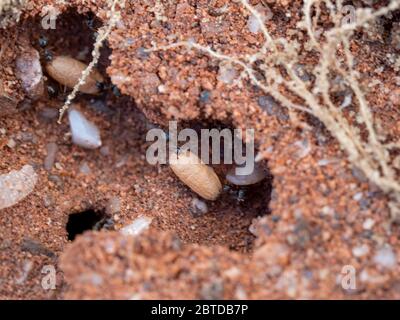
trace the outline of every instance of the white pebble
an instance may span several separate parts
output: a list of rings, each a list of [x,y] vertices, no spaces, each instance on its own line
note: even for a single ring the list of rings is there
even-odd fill
[[[16,69],[16,74],[17,78],[21,81],[22,87],[29,97],[34,99],[41,97],[44,91],[43,74],[40,59],[39,52],[31,47],[27,47],[29,48],[24,48],[24,52],[19,56],[17,58],[15,63]]]
[[[356,201],[360,201],[363,197],[363,193],[361,192],[356,193],[353,197],[353,199]]]
[[[363,229],[365,230],[369,230],[372,229],[373,225],[374,227],[375,221],[373,219],[369,218],[368,218],[364,221],[363,225]]]
[[[197,198],[194,198],[192,201],[192,206],[195,212],[199,214],[205,214],[208,212],[208,208],[207,203]]]
[[[320,160],[316,163],[320,166],[326,166],[336,161],[332,159],[322,159]]]
[[[87,175],[91,173],[91,170],[87,162],[83,162],[80,166],[79,169],[80,173],[85,174],[83,175]]]
[[[7,143],[7,146],[11,149],[15,148],[16,147],[16,143],[14,139],[10,138]]]
[[[227,84],[232,84],[234,80],[238,77],[238,73],[237,72],[231,65],[227,64],[221,64],[219,70],[218,80]]]
[[[322,215],[327,216],[333,216],[335,212],[334,209],[328,206],[324,206],[321,210]]]
[[[132,236],[136,236],[140,234],[147,229],[150,225],[153,219],[145,216],[141,216],[141,217],[136,218],[132,223],[122,228],[120,231],[122,234]]]
[[[248,27],[250,31],[250,32],[254,33],[258,33],[259,29],[260,29],[260,25],[259,25],[258,21],[254,15],[251,15],[248,20]]]
[[[383,267],[390,269],[394,268],[396,266],[397,262],[396,256],[392,249],[390,245],[387,245],[378,250],[375,255],[373,259],[374,262],[380,266]]]
[[[100,147],[102,143],[101,142],[100,133],[98,128],[93,123],[86,119],[84,115],[79,111],[75,109],[71,108],[69,111],[69,118],[70,126],[72,134],[72,139],[73,143],[87,149],[95,149]]]
[[[119,213],[121,210],[121,201],[119,197],[115,196],[110,199],[109,200],[106,206],[106,213],[111,216],[111,215],[115,215]]]
[[[365,244],[358,246],[353,248],[352,251],[353,255],[356,257],[361,257],[367,255],[369,251],[369,246]]]
[[[301,159],[302,158],[306,157],[310,152],[312,148],[308,140],[306,139],[298,141],[297,141],[293,144],[299,148],[299,149],[296,153],[297,158]]]
[[[249,227],[248,229],[250,233],[257,237],[259,236],[258,228],[256,227],[254,223],[252,223]]]
[[[250,32],[254,33],[258,33],[260,31],[261,27],[258,20],[254,15],[250,15],[250,16],[248,19],[247,26]],[[265,14],[267,13],[264,6],[259,4],[254,7],[260,15],[263,23],[265,22],[266,18]]]
[[[100,152],[103,156],[107,156],[110,155],[110,147],[108,146],[103,146],[102,148],[101,146]]]
[[[345,96],[343,101],[341,105],[340,106],[341,109],[343,109],[351,105],[352,103],[352,95],[350,94]]]
[[[0,175],[0,209],[6,208],[12,206],[20,201],[30,194],[33,190],[37,182],[38,178],[32,166],[26,164],[22,169],[18,171],[14,170],[6,174]]]

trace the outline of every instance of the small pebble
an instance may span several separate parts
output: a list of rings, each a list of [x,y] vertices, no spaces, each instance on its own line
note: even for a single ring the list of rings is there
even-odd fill
[[[257,237],[258,235],[259,237],[259,231],[255,223],[252,223],[249,227],[248,229],[250,233]]]
[[[357,246],[352,249],[352,252],[355,257],[361,257],[367,255],[369,252],[369,246],[365,244],[359,246]]]
[[[43,203],[46,208],[47,208],[51,207],[54,203],[54,200],[51,195],[45,195],[43,198]]]
[[[371,230],[375,223],[376,222],[372,219],[371,218],[367,218],[364,222],[363,225],[363,229],[366,230]]]
[[[192,212],[195,217],[197,217],[205,214],[208,212],[208,208],[207,203],[197,198],[194,198],[192,201]]]
[[[22,87],[26,93],[30,98],[34,99],[38,98],[43,95],[44,91],[43,74],[38,51],[31,47],[28,47],[16,60],[16,74],[17,78],[21,81]]]
[[[109,200],[106,206],[105,211],[106,209],[106,214],[110,216],[120,212],[121,210],[121,202],[119,197],[118,197],[115,196],[110,199]]]
[[[219,69],[219,71],[218,80],[227,84],[232,84],[235,79],[237,78],[238,74],[236,70],[231,66],[227,64],[222,64]]]
[[[307,82],[312,80],[312,76],[306,70],[306,66],[301,64],[296,64],[293,68],[296,74],[302,81]]]
[[[308,140],[306,139],[302,140],[300,140],[295,142],[294,145],[299,149],[296,153],[296,157],[299,159],[301,159],[305,157],[309,154],[312,149],[310,144]]]
[[[91,170],[87,162],[83,162],[80,166],[79,168],[79,172],[83,174],[87,175],[91,173]]]
[[[47,121],[51,121],[57,118],[59,114],[58,110],[53,108],[43,108],[43,109],[39,111],[39,115],[43,120]]]
[[[342,109],[346,108],[352,104],[352,95],[353,94],[349,93],[345,95],[342,103],[340,106],[341,110]]]
[[[14,139],[10,138],[7,143],[7,148],[8,146],[11,150],[12,149],[16,147],[16,143]]]
[[[204,282],[200,290],[200,295],[201,299],[208,300],[219,300],[223,299],[224,287],[224,283],[222,279],[218,278],[214,280],[210,280],[209,282]]]
[[[37,142],[37,138],[35,134],[30,132],[19,132],[17,136],[17,140],[18,139],[23,142],[36,144]]]
[[[107,156],[110,155],[110,150],[109,146],[104,146],[100,148],[100,152],[103,156]]]
[[[396,256],[391,246],[390,245],[386,245],[377,251],[373,259],[374,262],[378,265],[385,268],[391,269],[393,268],[397,265]]]
[[[363,193],[361,192],[356,193],[353,197],[353,199],[356,201],[360,201],[363,197]]]
[[[54,183],[59,187],[62,188],[63,186],[63,182],[61,178],[57,175],[49,175],[48,180]]]
[[[164,85],[159,85],[157,89],[159,93],[166,93],[167,91],[167,87]]]
[[[320,160],[316,163],[320,166],[326,166],[330,164],[335,162],[337,160],[333,159],[322,159]]]
[[[142,60],[144,60],[148,58],[149,56],[149,52],[147,52],[145,48],[141,47],[139,47],[137,51],[137,57]]]
[[[13,170],[8,173],[0,175],[0,209],[6,208],[14,205],[22,200],[32,192],[37,182],[38,178],[36,173],[31,165],[24,165],[20,171]]]
[[[334,209],[329,206],[324,206],[321,210],[322,217],[323,216],[332,216],[334,213]]]
[[[55,257],[55,253],[49,249],[39,242],[38,242],[28,237],[23,239],[21,246],[21,250],[29,252],[34,255],[44,255],[52,258]]]
[[[273,97],[268,95],[268,96],[263,95],[263,96],[258,97],[258,104],[267,114],[271,116],[276,114],[276,110],[279,109],[279,106]]]
[[[362,198],[359,203],[360,205],[361,210],[367,210],[370,206],[371,202],[370,200],[366,198]]]
[[[52,142],[48,144],[47,143],[46,149],[47,153],[46,157],[44,161],[44,166],[45,170],[50,171],[52,168],[54,164],[56,156],[57,150],[58,152],[58,147],[56,143]]]
[[[274,215],[272,215],[271,218],[272,221],[276,223],[277,222],[280,220],[280,216]]]
[[[72,139],[73,143],[84,148],[91,149],[95,149],[101,147],[101,141],[99,129],[93,123],[86,119],[86,117],[79,111],[75,109],[71,108],[68,113],[69,119],[72,135]]]
[[[136,236],[138,235],[147,229],[150,225],[152,221],[152,218],[144,216],[143,216],[136,218],[132,223],[122,228],[120,231],[122,234],[130,236]]]
[[[209,102],[210,102],[210,98],[211,94],[210,91],[206,90],[205,90],[200,93],[200,102],[205,104]]]
[[[247,22],[247,26],[250,32],[255,34],[259,32],[261,28],[261,26],[258,20],[254,15],[250,15]],[[261,4],[259,4],[253,7],[261,15],[261,19],[263,23],[265,22],[267,13],[266,8]]]

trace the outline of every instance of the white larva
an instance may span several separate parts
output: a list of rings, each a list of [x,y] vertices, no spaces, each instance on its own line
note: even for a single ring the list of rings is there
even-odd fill
[[[87,65],[80,61],[70,57],[66,56],[57,56],[52,59],[46,66],[46,70],[49,75],[55,80],[61,84],[66,86],[72,88],[77,84],[81,76],[83,71],[87,68]],[[92,71],[86,79],[85,83],[80,86],[79,91],[89,94],[98,94],[100,91],[98,84],[104,82],[104,78],[102,76],[97,70],[93,69]]]
[[[260,182],[264,179],[266,178],[266,174],[263,168],[257,164],[254,164],[254,169],[251,174],[247,175],[240,175],[236,174],[236,167],[231,168],[226,175],[226,177],[227,181],[235,185],[241,186],[252,185]]]
[[[218,177],[213,169],[205,164],[194,154],[189,151],[179,153],[175,161],[170,161],[170,167],[180,180],[201,197],[208,200],[216,200],[221,192],[222,188],[222,185]]]

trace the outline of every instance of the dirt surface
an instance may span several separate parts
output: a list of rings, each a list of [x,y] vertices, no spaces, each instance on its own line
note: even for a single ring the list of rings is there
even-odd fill
[[[27,94],[17,76],[15,61],[28,48],[37,50],[44,66],[46,49],[54,55],[72,55],[88,63],[96,29],[106,17],[106,2],[71,1],[69,8],[50,1],[32,1],[17,25],[1,31],[0,74],[2,99],[0,106],[0,175],[31,164],[39,178],[33,193],[14,206],[0,210],[0,297],[4,299],[94,299],[111,298],[134,299],[211,299],[336,298],[343,299],[400,298],[400,231],[398,225],[390,225],[386,196],[346,160],[346,156],[318,121],[299,115],[305,126],[299,126],[290,121],[287,112],[279,106],[266,109],[264,93],[247,83],[242,88],[219,81],[220,63],[203,54],[179,48],[163,52],[147,53],[142,49],[190,37],[230,54],[252,52],[261,42],[261,36],[250,33],[247,28],[247,17],[243,9],[233,1],[163,1],[161,8],[153,1],[128,1],[119,23],[102,50],[99,71],[120,89],[121,95],[110,87],[99,96],[80,95],[75,101],[76,107],[101,129],[102,148],[87,150],[73,144],[67,118],[57,125],[58,110],[69,91],[44,75],[44,93],[38,98]],[[237,193],[225,191],[215,202],[207,202],[209,212],[200,216],[194,212],[192,202],[197,196],[178,180],[167,165],[150,166],[144,157],[149,143],[144,139],[148,130],[155,127],[166,128],[172,118],[193,128],[255,128],[257,150],[263,153],[262,165],[270,174],[263,183],[249,188],[243,201],[237,198]],[[374,41],[359,33],[351,47],[373,111],[382,121],[382,127],[393,137],[400,137],[399,73],[388,61],[388,56],[400,53],[387,37]],[[271,5],[275,15],[267,24],[274,36],[290,37],[300,17],[301,1],[277,1]],[[63,12],[57,17],[57,30],[42,30],[40,23],[39,10],[49,2]],[[152,218],[149,230],[136,237],[122,235],[119,230],[141,216]],[[51,265],[57,272],[56,290],[47,290],[42,287],[43,267]],[[355,269],[356,289],[344,290],[342,284],[343,269],[346,265]],[[58,145],[54,164],[45,163],[51,143]],[[41,36],[49,40],[45,50],[38,44]],[[222,15],[209,7],[218,8],[230,3]],[[228,168],[215,167],[221,178]],[[48,85],[57,92],[48,94]],[[400,16],[397,12],[393,19],[398,22]],[[100,229],[81,233],[82,229]]]

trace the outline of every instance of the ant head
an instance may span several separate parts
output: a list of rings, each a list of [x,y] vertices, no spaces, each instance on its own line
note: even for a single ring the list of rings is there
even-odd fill
[[[96,87],[101,91],[103,91],[107,89],[106,84],[104,82],[96,81]]]
[[[46,61],[51,61],[53,59],[53,55],[50,51],[46,49],[44,53],[44,57]]]
[[[87,26],[92,30],[94,28],[95,18],[94,14],[90,12],[89,14],[88,12],[88,16],[85,21]]]
[[[117,97],[120,97],[121,96],[121,92],[120,91],[116,85],[112,85],[112,90],[113,94]]]
[[[244,202],[246,198],[246,190],[244,189],[239,189],[237,195],[237,201],[240,202]]]
[[[49,97],[56,97],[58,93],[57,89],[53,86],[51,85],[47,85],[47,90]]]
[[[44,36],[40,36],[38,41],[39,45],[41,48],[45,48],[48,44],[48,39]]]
[[[246,201],[247,195],[247,189],[246,187],[232,186],[234,185],[225,184],[223,187],[223,192],[224,192],[237,201],[237,203],[242,203]]]

